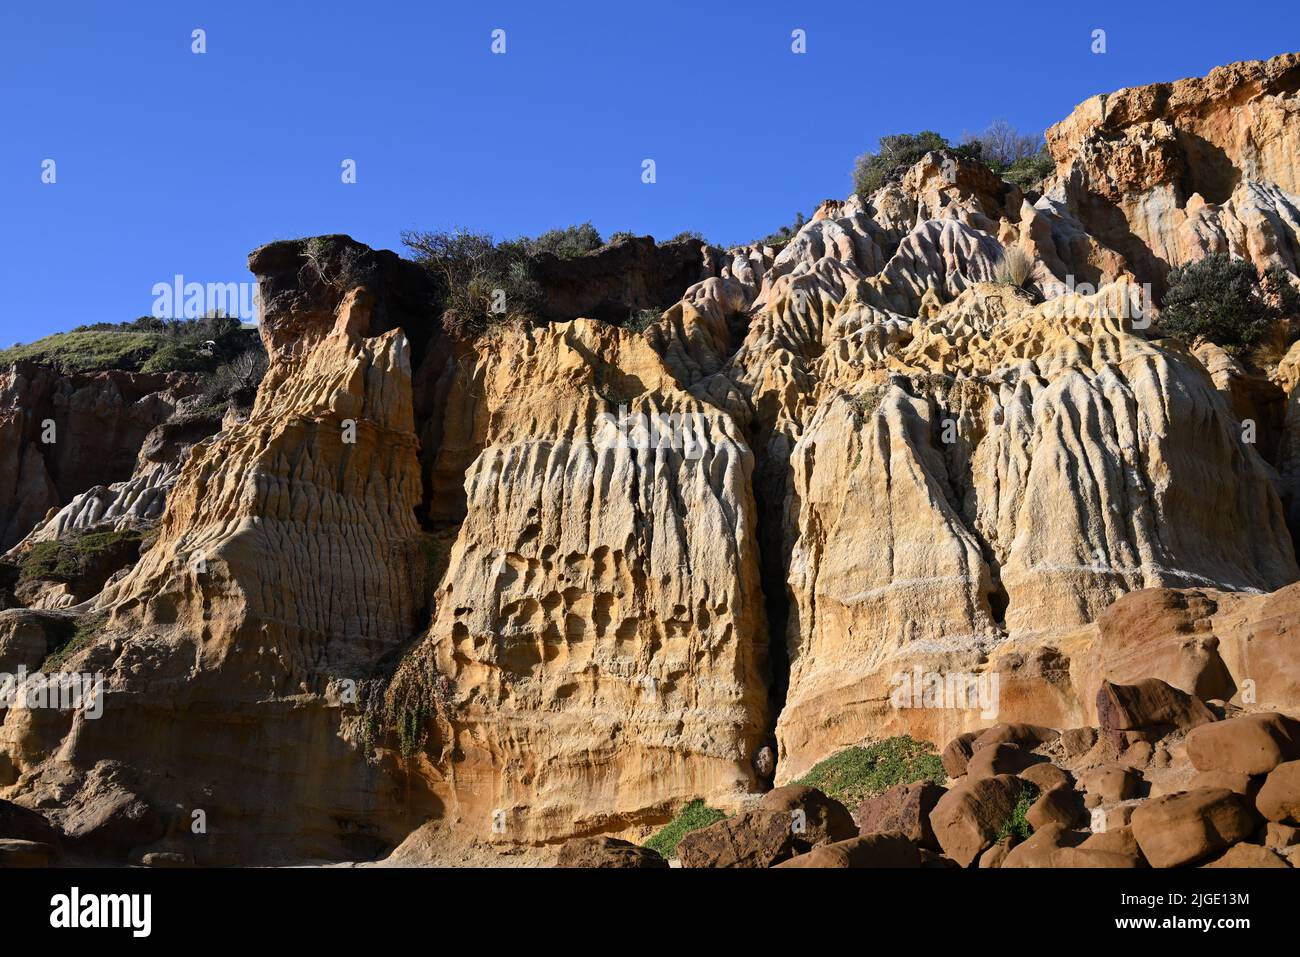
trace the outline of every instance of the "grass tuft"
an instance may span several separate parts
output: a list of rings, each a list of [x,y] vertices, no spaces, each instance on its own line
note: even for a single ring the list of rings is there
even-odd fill
[[[655,851],[666,859],[673,857],[678,843],[687,833],[704,828],[724,819],[728,816],[718,809],[707,806],[702,799],[696,799],[687,804],[672,821],[645,842],[644,846]]]
[[[907,735],[890,738],[865,746],[846,749],[818,763],[795,783],[815,788],[851,809],[855,808],[864,800],[874,797],[899,784],[927,780],[941,785],[947,778],[940,757],[933,743],[916,740]]]
[[[1000,841],[1009,836],[1014,836],[1018,841],[1022,841],[1029,837],[1032,832],[1032,827],[1027,821],[1025,816],[1030,808],[1039,796],[1039,789],[1030,782],[1022,781],[1022,788],[1017,803],[1008,819],[1004,821],[997,835],[996,841]]]

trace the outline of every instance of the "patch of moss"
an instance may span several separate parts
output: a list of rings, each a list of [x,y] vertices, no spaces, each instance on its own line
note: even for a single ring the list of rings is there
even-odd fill
[[[679,842],[688,833],[708,826],[725,819],[727,815],[720,810],[707,806],[702,799],[695,799],[685,806],[674,819],[644,843],[645,847],[655,851],[666,859],[672,857]]]
[[[1018,841],[1022,841],[1029,837],[1033,829],[1026,819],[1027,812],[1039,796],[1039,789],[1030,782],[1024,781],[1017,803],[1009,817],[1004,821],[999,830],[996,840],[1000,841],[1009,836],[1014,836]]]
[[[864,800],[875,796],[899,784],[926,780],[941,784],[947,779],[934,744],[903,735],[890,738],[865,746],[846,749],[818,763],[795,783],[816,788],[851,809],[856,807]]]
[[[57,540],[37,543],[23,556],[19,564],[19,582],[42,580],[64,582],[73,582],[80,578],[90,566],[101,560],[116,555],[127,556],[134,550],[137,554],[143,533],[135,529],[80,532]]]
[[[69,630],[65,639],[60,636],[61,641],[47,655],[40,667],[41,671],[48,673],[59,670],[65,661],[94,642],[108,621],[108,613],[96,613],[82,617],[76,624],[74,628]]]

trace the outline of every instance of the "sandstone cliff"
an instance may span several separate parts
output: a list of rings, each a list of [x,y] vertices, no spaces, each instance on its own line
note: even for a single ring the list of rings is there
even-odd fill
[[[8,372],[0,428],[17,451],[0,476],[4,544],[28,548],[82,527],[158,525],[138,562],[83,606],[57,597],[0,614],[0,660],[39,666],[69,620],[98,622],[89,640],[72,644],[60,667],[106,673],[105,717],[11,708],[0,723],[0,797],[48,809],[67,831],[105,803],[132,809],[139,826],[110,843],[118,859],[164,853],[203,863],[375,856],[423,824],[490,843],[538,845],[601,832],[639,836],[697,796],[730,809],[847,745],[902,732],[939,742],[998,720],[975,707],[902,709],[890,698],[902,673],[1000,675],[1003,719],[1069,727],[1098,723],[1096,689],[1152,677],[1204,698],[1272,708],[1298,707],[1294,630],[1300,491],[1300,381],[1295,350],[1273,369],[1253,369],[1211,345],[1162,337],[1140,284],[1160,290],[1169,268],[1219,250],[1295,273],[1300,242],[1300,58],[1291,55],[1092,99],[1047,133],[1057,170],[1035,201],[979,164],[937,151],[870,197],[827,202],[782,248],[626,241],[575,261],[542,263],[549,315],[531,326],[502,324],[470,342],[445,334],[431,309],[429,280],[415,264],[340,236],[272,243],[249,256],[265,303],[260,330],[272,364],[250,413],[227,415],[214,436],[170,422],[169,382],[113,377],[57,384],[39,369]],[[98,423],[58,453],[36,447],[35,422],[85,404],[112,411],[69,421]],[[611,324],[628,312],[676,300],[642,331]],[[1004,280],[1012,250],[1030,262],[1024,283]],[[199,809],[221,840],[195,838],[188,823]]]

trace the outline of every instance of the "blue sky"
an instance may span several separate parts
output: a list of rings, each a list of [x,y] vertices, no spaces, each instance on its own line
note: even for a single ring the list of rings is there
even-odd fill
[[[202,283],[247,280],[246,252],[271,239],[343,231],[373,246],[399,248],[400,230],[465,225],[504,237],[589,220],[605,235],[624,228],[665,238],[688,228],[724,245],[758,238],[828,197],[848,194],[852,159],[886,133],[934,128],[954,139],[999,117],[1035,132],[1065,116],[1075,103],[1097,92],[1202,73],[1221,63],[1300,49],[1300,16],[1294,3],[1252,3],[1248,9],[1193,1],[1152,10],[1150,4],[790,3],[604,3],[280,2],[265,0],[22,3],[6,0],[0,18],[0,347],[93,321],[124,321],[151,311],[153,286],[178,274]],[[207,53],[191,53],[191,30],[206,30]],[[657,161],[657,183],[640,182],[644,158]],[[1090,33],[1107,31],[1107,53],[1092,54]],[[506,54],[491,53],[491,31],[506,30]],[[807,53],[791,53],[791,30],[807,33]],[[356,160],[357,183],[342,184],[340,163]],[[57,162],[57,183],[41,183],[42,160]]]

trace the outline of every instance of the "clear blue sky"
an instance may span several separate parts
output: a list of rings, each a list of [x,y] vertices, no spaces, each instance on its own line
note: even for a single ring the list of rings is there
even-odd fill
[[[826,197],[847,195],[852,159],[885,133],[933,128],[955,139],[999,116],[1026,130],[1042,130],[1092,93],[1204,73],[1216,64],[1300,49],[1300,18],[1295,1],[1244,5],[1115,3],[1059,4],[809,2],[495,3],[247,0],[32,3],[5,0],[0,22],[0,346],[95,321],[123,321],[150,312],[153,285],[178,273],[202,283],[246,280],[246,252],[271,239],[343,231],[373,246],[398,248],[401,229],[464,225],[506,237],[590,219],[604,235],[623,228],[663,238],[690,228],[723,245],[760,237]],[[490,53],[492,29],[506,29],[507,54]],[[1092,29],[1107,30],[1107,53],[1090,53]],[[194,28],[207,30],[207,54],[190,53]],[[789,51],[794,28],[807,30],[807,54]],[[357,161],[357,184],[339,182],[344,158]],[[657,184],[640,182],[645,157],[657,161]],[[41,162],[57,162],[57,184],[41,184]]]

